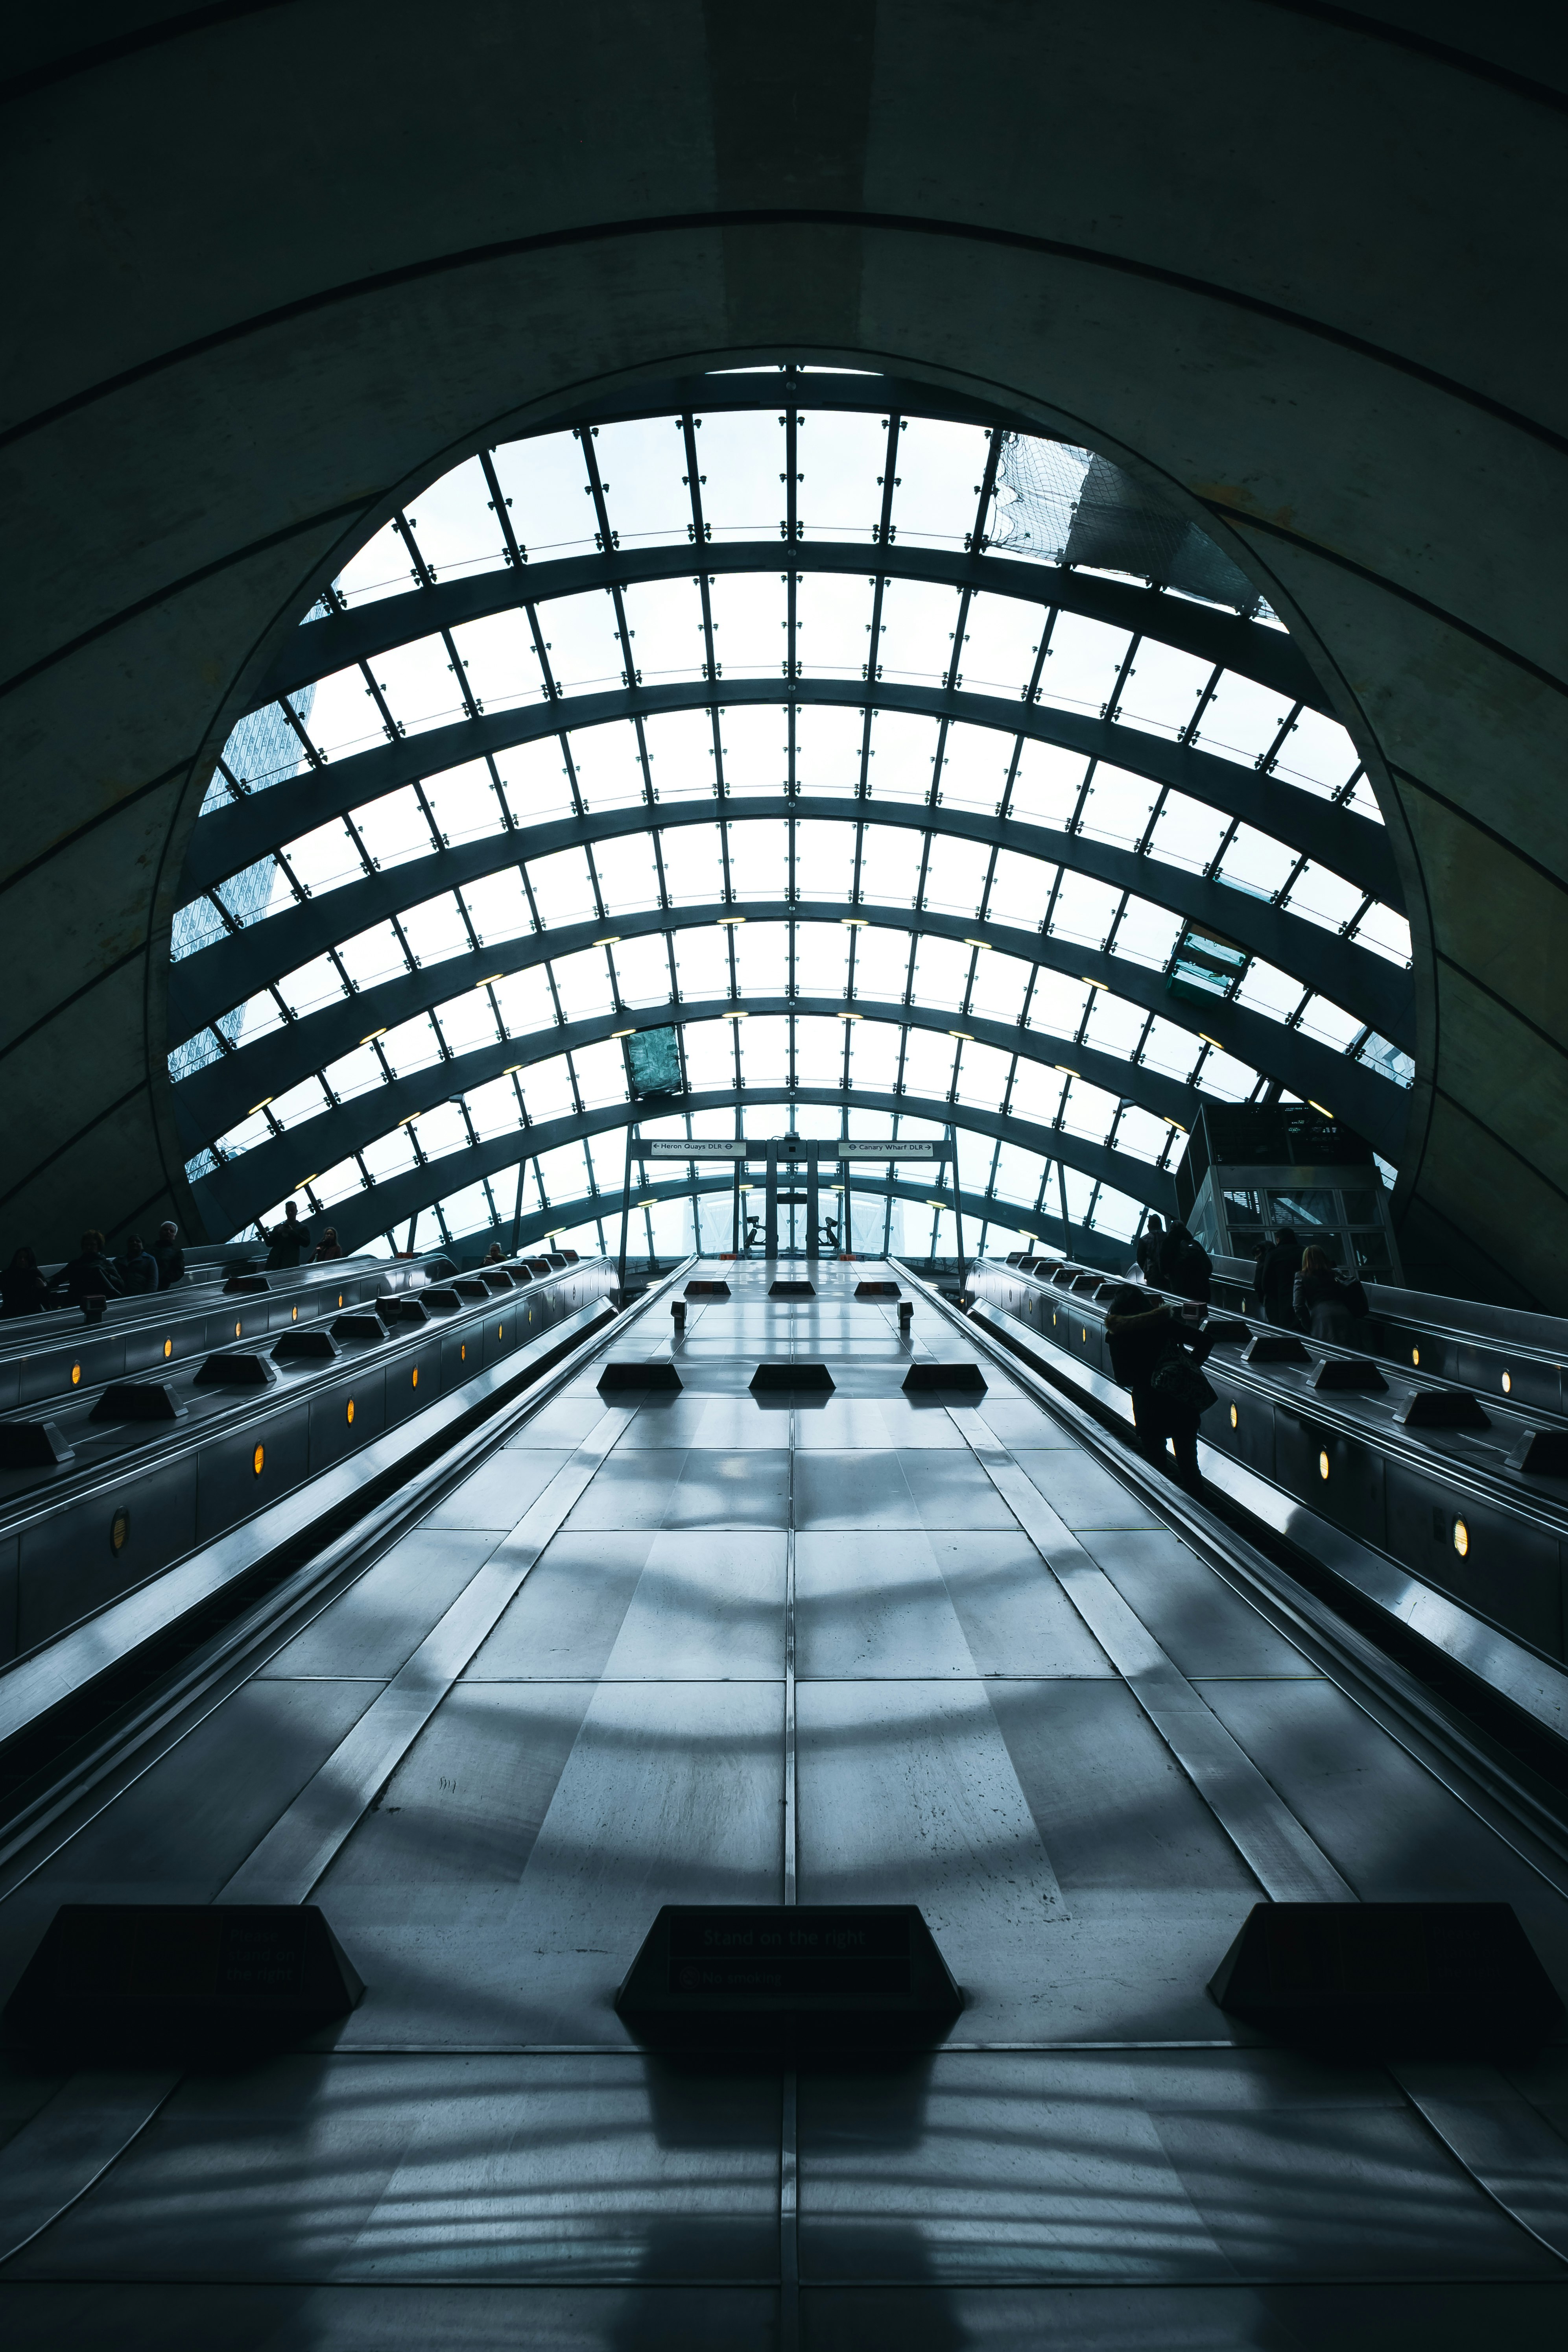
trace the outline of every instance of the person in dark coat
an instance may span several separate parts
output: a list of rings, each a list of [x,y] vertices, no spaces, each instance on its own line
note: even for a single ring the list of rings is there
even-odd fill
[[[1137,1243],[1135,1254],[1137,1263],[1142,1272],[1146,1282],[1158,1286],[1157,1267],[1160,1249],[1164,1238],[1165,1231],[1163,1219],[1156,1213],[1152,1213]]]
[[[121,1295],[122,1286],[113,1262],[107,1255],[103,1233],[90,1229],[82,1234],[78,1256],[67,1262],[47,1286],[51,1295],[63,1291],[67,1304],[79,1307],[88,1297],[111,1297]]]
[[[1135,1286],[1126,1286],[1112,1295],[1105,1324],[1114,1373],[1131,1391],[1139,1445],[1149,1460],[1168,1473],[1171,1465],[1167,1446],[1174,1450],[1176,1480],[1190,1493],[1202,1492],[1196,1449],[1201,1406],[1155,1385],[1155,1376],[1169,1359],[1184,1359],[1196,1368],[1205,1360],[1212,1345],[1185,1307],[1152,1307]]]
[[[294,1268],[310,1257],[312,1250],[310,1229],[307,1223],[300,1219],[297,1202],[291,1198],[286,1202],[284,1219],[269,1231],[258,1223],[257,1230],[261,1239],[268,1244],[268,1254],[266,1263],[269,1270]]]
[[[1300,1262],[1301,1243],[1292,1228],[1279,1228],[1272,1244],[1264,1242],[1256,1252],[1254,1289],[1266,1319],[1272,1325],[1291,1329],[1298,1328],[1292,1303],[1292,1287]]]
[[[0,1315],[6,1318],[41,1313],[48,1286],[32,1250],[25,1245],[17,1248],[0,1277]]]
[[[1184,1223],[1177,1220],[1165,1230],[1161,1241],[1152,1278],[1159,1287],[1198,1304],[1209,1302],[1212,1260]]]
[[[133,1233],[128,1235],[124,1252],[116,1262],[122,1290],[128,1295],[155,1292],[159,1286],[159,1271],[156,1258],[146,1248],[140,1234]]]
[[[158,1287],[161,1291],[168,1289],[183,1278],[185,1271],[184,1255],[178,1243],[178,1225],[172,1221],[166,1221],[159,1229],[153,1246],[152,1254],[158,1265]]]
[[[342,1255],[335,1227],[327,1226],[323,1231],[321,1238],[314,1252],[313,1262],[326,1262],[341,1258]]]
[[[1369,1308],[1360,1279],[1345,1283],[1324,1249],[1314,1244],[1304,1251],[1300,1270],[1293,1279],[1292,1304],[1296,1316],[1315,1339],[1347,1347],[1358,1346],[1353,1319],[1366,1317]]]

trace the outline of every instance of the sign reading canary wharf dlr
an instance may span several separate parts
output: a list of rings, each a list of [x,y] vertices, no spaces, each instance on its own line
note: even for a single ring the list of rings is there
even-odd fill
[[[947,1161],[952,1156],[952,1146],[942,1140],[889,1140],[878,1141],[784,1138],[769,1140],[663,1138],[632,1144],[633,1155],[646,1159],[765,1160],[772,1150],[780,1160],[828,1160]]]

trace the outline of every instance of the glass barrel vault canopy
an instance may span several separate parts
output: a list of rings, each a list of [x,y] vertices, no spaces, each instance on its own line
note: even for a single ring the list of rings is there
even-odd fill
[[[1391,1160],[1402,1136],[1413,1027],[1409,938],[1379,811],[1352,747],[1293,643],[1220,550],[1100,457],[952,410],[926,414],[879,378],[764,370],[702,378],[655,413],[604,415],[477,453],[371,538],[303,624],[221,759],[192,838],[170,969],[170,1070],[191,1181],[210,1234],[242,1234],[296,1192],[354,1248],[556,1232],[595,1248],[621,1186],[627,1120],[649,1137],[784,1133],[907,1140],[955,1128],[968,1242],[1124,1245],[1152,1208],[1170,1211],[1183,1138],[1202,1101],[1310,1100],[1350,1122]],[[855,1161],[847,1242],[952,1251],[952,1202],[905,1164]],[[638,1190],[648,1248],[729,1245],[731,1178],[715,1163],[671,1161]],[[637,1100],[631,1038],[677,1027],[685,1091]]]

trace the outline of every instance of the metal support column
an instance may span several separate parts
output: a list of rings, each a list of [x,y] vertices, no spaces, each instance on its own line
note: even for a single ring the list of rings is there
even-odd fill
[[[742,1181],[744,1167],[744,1161],[738,1157],[733,1164],[732,1218],[732,1251],[738,1256],[741,1251],[742,1222]]]
[[[511,1237],[510,1255],[517,1256],[520,1248],[521,1204],[527,1160],[520,1158]]]
[[[778,1255],[778,1148],[776,1140],[770,1140],[766,1147],[765,1181],[764,1258],[774,1261]]]
[[[816,1261],[819,1255],[817,1235],[820,1206],[819,1192],[819,1161],[814,1147],[807,1160],[806,1191],[806,1255],[808,1260]]]

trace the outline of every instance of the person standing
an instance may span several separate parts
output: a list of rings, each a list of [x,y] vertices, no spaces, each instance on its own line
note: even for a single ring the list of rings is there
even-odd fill
[[[1209,1298],[1213,1261],[1183,1222],[1173,1222],[1162,1236],[1152,1277],[1157,1286],[1194,1303],[1206,1304]]]
[[[1105,1327],[1116,1380],[1131,1391],[1139,1448],[1158,1468],[1170,1473],[1169,1446],[1174,1453],[1176,1480],[1191,1494],[1203,1492],[1196,1451],[1200,1414],[1215,1398],[1200,1369],[1212,1345],[1200,1328],[1196,1306],[1152,1307],[1136,1287],[1128,1284],[1111,1295]]]
[[[342,1255],[335,1227],[327,1226],[323,1231],[321,1238],[313,1254],[313,1262],[326,1262],[341,1258]]]
[[[0,1278],[0,1314],[6,1319],[42,1312],[48,1286],[32,1250],[25,1245],[17,1247]]]
[[[159,1228],[151,1252],[158,1265],[158,1287],[161,1291],[168,1289],[184,1277],[185,1267],[184,1255],[178,1243],[178,1225],[173,1221],[166,1221]]]
[[[146,1248],[139,1234],[128,1234],[124,1252],[116,1262],[122,1289],[128,1296],[155,1292],[159,1286],[159,1270],[156,1259]]]
[[[300,1219],[296,1201],[291,1198],[286,1202],[283,1221],[269,1231],[258,1223],[257,1229],[259,1236],[268,1244],[268,1254],[266,1263],[268,1270],[296,1268],[310,1255],[312,1247],[310,1229],[308,1223]]]
[[[1152,1213],[1136,1244],[1135,1257],[1147,1283],[1157,1285],[1157,1271],[1159,1253],[1165,1233],[1163,1222],[1158,1213]]]
[[[1301,1245],[1294,1230],[1288,1226],[1279,1230],[1272,1243],[1263,1242],[1256,1252],[1254,1290],[1265,1318],[1271,1325],[1289,1329],[1298,1328],[1292,1300],[1292,1288],[1299,1266]]]
[[[89,1297],[106,1298],[121,1295],[122,1284],[113,1263],[107,1255],[104,1234],[91,1228],[81,1235],[79,1255],[63,1265],[48,1286],[49,1294],[64,1292],[67,1305],[79,1306]]]
[[[1324,1248],[1310,1244],[1303,1254],[1300,1271],[1294,1277],[1291,1301],[1297,1319],[1306,1326],[1313,1338],[1345,1347],[1358,1346],[1353,1318],[1364,1318],[1369,1311],[1364,1289],[1359,1279],[1344,1282]]]

